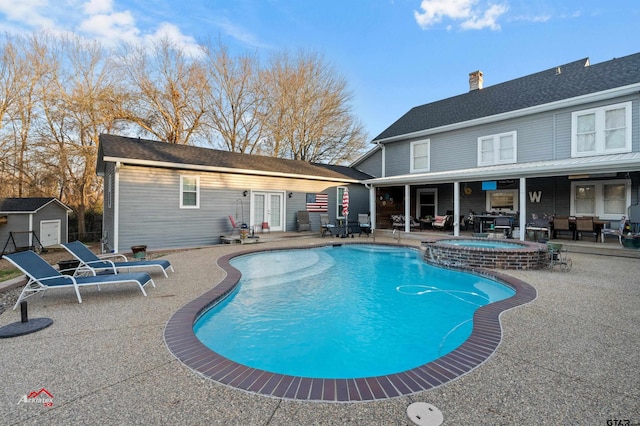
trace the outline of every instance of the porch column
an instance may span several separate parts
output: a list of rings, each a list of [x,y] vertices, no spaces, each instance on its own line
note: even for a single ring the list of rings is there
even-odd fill
[[[405,232],[409,233],[410,231],[410,222],[409,218],[410,214],[410,185],[406,183],[405,188],[405,207],[404,211],[405,219]]]
[[[454,236],[460,236],[460,225],[459,221],[460,217],[460,181],[453,181],[453,195],[454,193],[453,202],[454,206],[453,210],[454,218],[453,222],[454,228]]]
[[[370,219],[371,223],[370,223],[372,231],[373,230],[375,230],[376,226],[377,213],[376,212],[376,189],[372,184],[369,188],[369,205]]]
[[[519,183],[519,238],[521,241],[525,241],[526,229],[526,216],[527,214],[526,209],[527,199],[526,178],[522,177]]]

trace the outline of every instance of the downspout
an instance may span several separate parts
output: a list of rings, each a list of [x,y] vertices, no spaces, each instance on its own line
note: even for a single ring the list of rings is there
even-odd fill
[[[114,217],[113,222],[113,251],[118,254],[119,250],[119,187],[119,170],[121,166],[121,162],[116,162],[115,166],[114,171],[113,206],[114,211],[113,213]]]
[[[385,145],[380,143],[381,142],[376,142],[377,146],[381,149],[381,177],[386,177],[386,152]]]

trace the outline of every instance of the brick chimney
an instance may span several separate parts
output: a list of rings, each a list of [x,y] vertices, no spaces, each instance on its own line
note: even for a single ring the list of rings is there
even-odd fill
[[[478,90],[483,88],[483,74],[482,72],[478,70],[469,74],[469,91],[471,91]]]

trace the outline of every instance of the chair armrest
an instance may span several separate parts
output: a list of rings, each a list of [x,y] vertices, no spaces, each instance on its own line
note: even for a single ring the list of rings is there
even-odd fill
[[[113,253],[109,254],[102,254],[97,256],[101,259],[120,258],[124,261],[128,261],[127,257],[125,255],[118,253]]]

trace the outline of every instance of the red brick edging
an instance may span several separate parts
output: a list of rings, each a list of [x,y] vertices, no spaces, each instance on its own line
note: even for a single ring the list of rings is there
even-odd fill
[[[234,257],[266,250],[254,249],[223,256],[217,262],[227,272],[227,276],[214,288],[179,309],[169,320],[164,331],[164,340],[170,352],[186,366],[205,377],[226,385],[257,394],[279,398],[328,402],[345,402],[370,401],[397,397],[431,389],[447,383],[471,371],[486,361],[498,347],[502,337],[499,315],[504,311],[533,301],[537,294],[535,288],[522,281],[491,270],[468,271],[494,279],[514,289],[517,293],[509,298],[479,308],[474,314],[472,334],[462,345],[444,356],[423,365],[404,372],[381,376],[351,379],[323,379],[300,377],[273,373],[245,366],[222,356],[203,345],[193,332],[193,325],[200,315],[210,307],[220,301],[234,289],[241,277],[240,272],[228,263]],[[301,249],[309,246],[281,248],[281,250]]]

